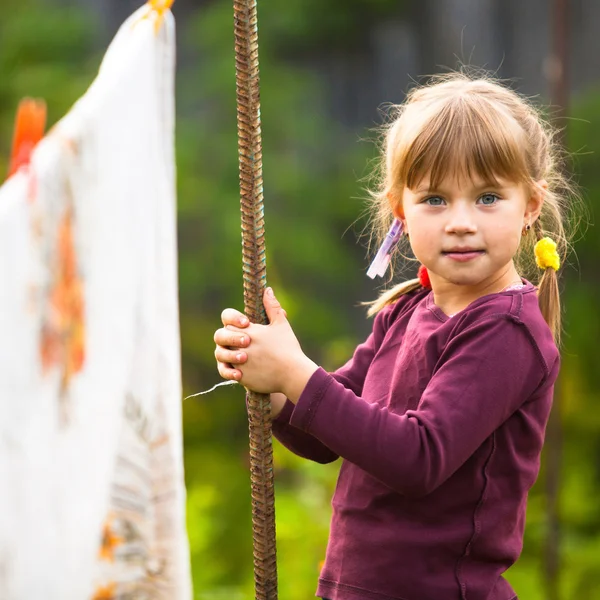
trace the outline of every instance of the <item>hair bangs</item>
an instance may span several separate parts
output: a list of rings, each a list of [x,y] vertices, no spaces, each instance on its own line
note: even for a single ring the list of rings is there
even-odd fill
[[[430,189],[437,189],[448,176],[461,180],[467,179],[471,180],[480,179],[486,184],[497,185],[499,178],[521,183],[529,180],[528,169],[522,130],[510,116],[491,104],[469,95],[458,96],[437,109],[431,117],[425,120],[412,141],[407,144],[399,175],[402,182],[410,189],[414,189],[428,177]]]

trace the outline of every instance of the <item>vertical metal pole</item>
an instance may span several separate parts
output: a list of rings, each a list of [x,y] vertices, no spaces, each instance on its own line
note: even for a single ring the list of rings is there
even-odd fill
[[[264,232],[264,219],[260,114],[257,9],[256,0],[234,0],[235,47],[238,129],[238,138],[243,258],[243,268],[245,313],[252,322],[266,324],[267,320],[262,301],[263,292],[266,286],[266,270]],[[273,468],[273,455],[271,437],[270,396],[250,392],[248,398],[253,533],[255,588],[256,600],[277,600],[277,579]]]

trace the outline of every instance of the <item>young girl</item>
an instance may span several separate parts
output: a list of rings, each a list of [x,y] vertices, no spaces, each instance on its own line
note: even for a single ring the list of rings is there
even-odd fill
[[[556,273],[566,243],[561,206],[569,187],[557,168],[552,133],[532,107],[514,92],[495,82],[454,74],[412,91],[386,131],[380,185],[375,195],[376,222],[393,243],[400,229],[420,264],[419,279],[405,282],[382,294],[369,311],[375,315],[372,333],[343,367],[330,374],[306,357],[271,289],[263,297],[270,325],[251,324],[238,310],[226,309],[215,337],[219,374],[257,392],[272,393],[273,434],[294,453],[323,464],[343,458],[334,498],[330,538],[316,596],[333,600],[509,600],[517,597],[503,575],[521,553],[527,495],[538,474],[542,446],[559,366],[560,311]],[[537,287],[524,277],[534,258],[543,275]],[[382,275],[389,258],[388,242],[373,269]]]

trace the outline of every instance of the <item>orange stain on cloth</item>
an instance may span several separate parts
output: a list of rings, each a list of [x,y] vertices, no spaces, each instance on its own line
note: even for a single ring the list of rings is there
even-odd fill
[[[147,12],[140,18],[140,20],[133,24],[135,26],[139,21],[148,19],[154,22],[155,33],[158,33],[166,12],[170,10],[175,0],[149,0],[146,5]]]
[[[151,9],[157,12],[162,15],[173,6],[174,0],[149,0],[148,5]]]
[[[50,292],[48,317],[42,328],[40,351],[42,366],[45,371],[56,365],[62,366],[62,389],[67,387],[73,375],[82,369],[85,358],[85,333],[83,284],[77,273],[77,263],[74,243],[72,210],[68,209],[59,226],[58,239],[58,259],[54,281]]]
[[[115,533],[111,527],[110,521],[104,524],[101,545],[99,551],[99,559],[114,562],[114,552],[115,548],[122,544],[125,540],[123,538]]]
[[[116,584],[109,584],[106,586],[101,586],[97,588],[91,600],[114,600],[116,597]]]
[[[39,99],[25,98],[19,104],[17,112],[12,148],[9,166],[9,177],[16,173],[20,168],[29,164],[33,150],[39,141],[43,138],[46,124],[47,111],[45,102]]]

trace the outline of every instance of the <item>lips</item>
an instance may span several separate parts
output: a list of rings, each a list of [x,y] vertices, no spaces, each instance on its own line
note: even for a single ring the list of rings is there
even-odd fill
[[[485,252],[481,250],[469,250],[461,249],[463,250],[445,251],[441,253],[452,260],[460,262],[464,262],[472,260],[484,254]]]
[[[477,249],[471,248],[454,248],[456,249],[451,249],[446,251],[442,251],[443,254],[456,254],[477,253],[481,253],[485,251]]]

